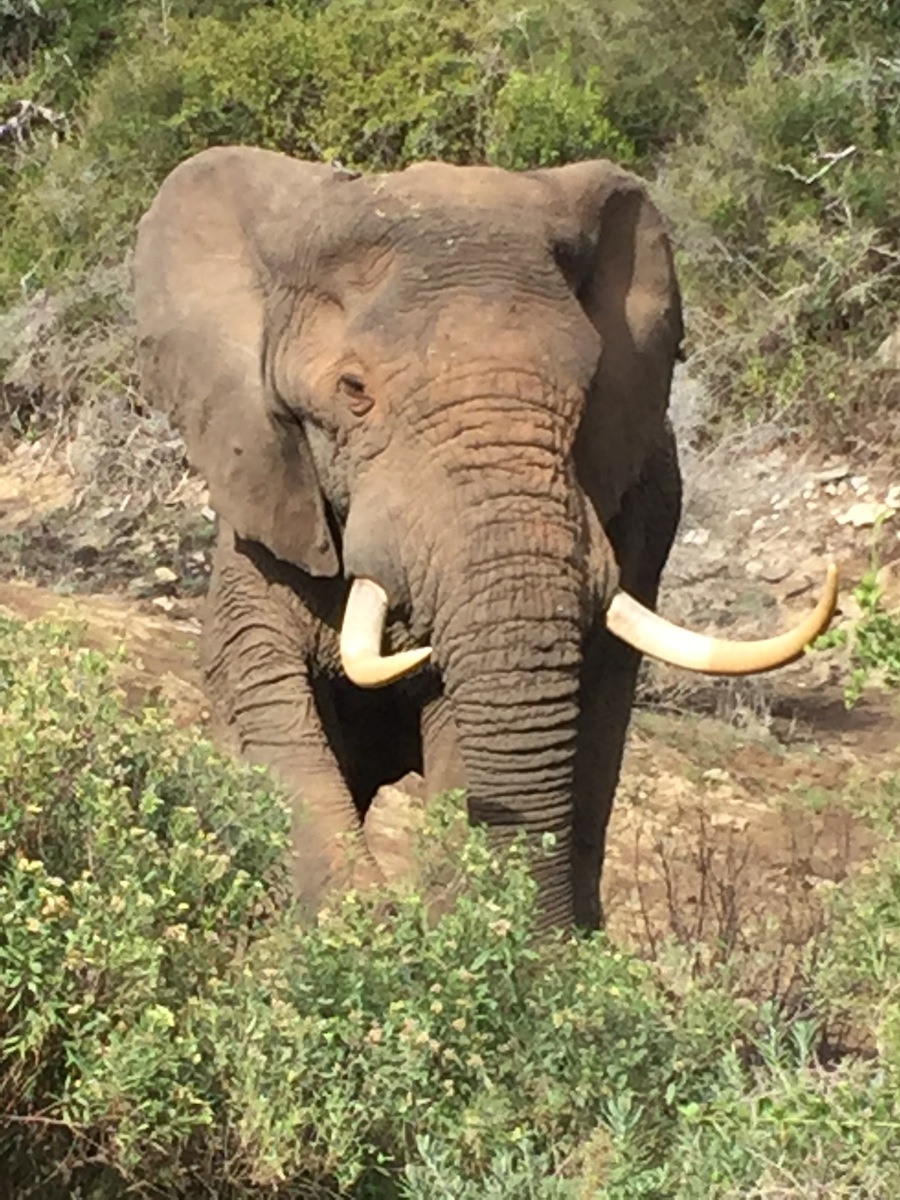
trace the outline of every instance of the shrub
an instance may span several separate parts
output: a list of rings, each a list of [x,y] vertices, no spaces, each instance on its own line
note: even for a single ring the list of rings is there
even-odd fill
[[[494,160],[519,166],[550,164],[593,154],[630,155],[630,148],[604,115],[604,96],[596,71],[575,71],[566,61],[554,57],[537,70],[518,65],[509,17],[437,0],[411,8],[394,0],[334,0],[326,6],[294,5],[249,8],[227,16],[170,17],[163,27],[148,26],[139,40],[132,37],[92,76],[75,137],[67,144],[36,143],[18,168],[9,201],[13,217],[0,231],[0,294],[14,295],[121,260],[132,241],[135,222],[165,174],[182,159],[208,145],[241,141],[311,158],[334,157],[366,169],[395,169],[428,156],[462,163]]]
[[[227,764],[194,731],[178,731],[157,707],[127,712],[115,685],[117,662],[82,649],[57,626],[0,622],[0,900],[5,916],[0,942],[0,1097],[6,1117],[0,1136],[8,1194],[105,1200],[138,1189],[157,1196],[344,1195],[370,1199],[522,1195],[547,1200],[598,1194],[617,1200],[814,1194],[890,1196],[898,1183],[893,1141],[897,1112],[897,856],[888,851],[866,876],[837,892],[826,966],[808,988],[806,1017],[730,995],[727,964],[666,989],[673,978],[618,951],[602,936],[534,942],[534,886],[521,842],[499,857],[488,852],[483,831],[468,829],[453,798],[432,810],[420,852],[418,881],[378,896],[349,893],[305,924],[292,913],[285,896],[286,813],[260,772]],[[878,1058],[821,1065],[822,1030],[807,1018],[811,1010],[825,1023],[848,1010],[881,1048]],[[897,794],[889,786],[872,820],[886,821]]]
[[[205,744],[173,735],[169,722],[152,708],[133,718],[123,711],[106,658],[74,647],[60,631],[45,626],[25,637],[14,622],[0,624],[0,687],[5,715],[0,734],[0,844],[4,930],[0,944],[3,1062],[0,1083],[5,1112],[61,1114],[85,1151],[87,1127],[112,1122],[98,1140],[115,1137],[114,1159],[126,1166],[139,1161],[152,1143],[162,1155],[211,1121],[211,1103],[198,1087],[209,1073],[185,1069],[200,1059],[193,1013],[210,1001],[243,942],[283,858],[285,814],[256,774],[226,767]],[[27,1155],[29,1140],[9,1135],[4,1136]],[[32,1130],[40,1146],[41,1117]]]
[[[91,1180],[89,1161],[103,1161],[121,1181],[147,1181],[170,1196],[210,1178],[237,1190],[329,1182],[344,1189],[396,1178],[410,1165],[409,1188],[432,1167],[464,1179],[512,1178],[530,1162],[551,1175],[603,1121],[612,1121],[612,1157],[649,1152],[662,1116],[638,1097],[662,1087],[671,1070],[672,1024],[645,968],[598,942],[564,943],[542,953],[532,946],[534,887],[520,848],[499,863],[476,832],[464,839],[450,879],[441,858],[432,873],[456,899],[437,923],[420,893],[400,889],[389,924],[379,920],[374,899],[351,894],[308,928],[276,909],[282,891],[286,814],[258,772],[228,766],[192,732],[177,732],[158,709],[127,714],[114,687],[114,665],[49,626],[30,628],[0,622],[0,683],[5,711],[0,743],[0,903],[6,916],[0,942],[0,1004],[3,1053],[0,1086],[5,1111],[21,1120],[1,1136],[10,1179],[50,1179],[61,1159],[69,1163],[75,1181]],[[439,812],[435,834],[458,837],[459,821]]]
[[[816,1038],[815,1026],[796,1023],[787,1031],[773,1024],[755,1044],[759,1064],[748,1068],[736,1053],[727,1058],[722,1078],[700,1106],[685,1106],[673,1163],[677,1161],[675,1195],[693,1198],[803,1198],[820,1195],[888,1200],[900,1184],[900,1174],[892,1148],[900,1119],[896,1082],[878,1065],[864,1061],[847,1061],[829,1069],[816,1064],[812,1052]]]
[[[41,88],[45,102],[65,106],[77,99],[86,78],[111,50],[118,35],[127,27],[130,5],[124,0],[0,0],[0,84],[13,77],[32,74],[32,82]]]
[[[323,149],[361,167],[392,170],[422,158],[440,158],[461,163],[483,161],[486,126],[494,93],[502,80],[502,65],[477,5],[452,5],[440,0],[411,4],[391,0],[333,0],[311,26],[311,35],[317,43],[323,83],[319,130]]]
[[[856,704],[869,684],[875,682],[892,689],[900,688],[900,613],[886,610],[882,603],[884,589],[880,582],[876,559],[854,590],[853,595],[861,613],[851,626],[833,630],[821,637],[816,645],[826,648],[839,645],[849,645],[850,674],[844,690],[845,702],[848,708]]]
[[[582,83],[576,82],[570,63],[562,56],[535,74],[513,69],[499,91],[493,108],[487,156],[495,164],[512,169],[525,169],[551,165],[604,156],[627,164],[634,156],[633,148],[604,115],[605,98],[597,69],[590,69]]]
[[[900,145],[900,77],[890,60],[827,59],[814,47],[784,67],[770,46],[755,59],[742,86],[709,92],[709,111],[696,142],[673,149],[666,164],[660,195],[676,229],[688,306],[704,313],[694,324],[693,348],[701,353],[694,362],[717,401],[716,416],[728,420],[777,419],[782,425],[804,427],[831,440],[866,441],[866,423],[891,402],[891,383],[867,366],[870,355],[891,329],[900,288],[897,254],[900,230],[889,198],[900,185],[896,148]]]

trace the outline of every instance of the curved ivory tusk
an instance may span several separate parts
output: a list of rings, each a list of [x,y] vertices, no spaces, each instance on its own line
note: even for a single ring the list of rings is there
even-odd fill
[[[382,657],[381,649],[389,598],[383,588],[372,580],[360,578],[353,581],[345,610],[340,637],[340,653],[343,669],[350,680],[361,687],[377,687],[386,685],[409,673],[425,662],[431,656],[431,647],[424,647]]]
[[[786,664],[800,657],[807,646],[827,628],[836,607],[838,588],[838,568],[832,563],[828,569],[824,590],[814,610],[794,628],[774,637],[746,642],[730,641],[685,630],[665,620],[621,590],[615,594],[606,612],[607,628],[623,641],[641,652],[672,665],[710,674],[739,675],[764,672]]]

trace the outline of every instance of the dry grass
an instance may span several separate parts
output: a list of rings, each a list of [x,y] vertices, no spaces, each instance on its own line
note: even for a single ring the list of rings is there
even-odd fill
[[[55,297],[42,294],[3,317],[0,332],[0,408],[12,436],[40,439],[47,461],[61,454],[74,481],[75,506],[140,513],[160,504],[175,504],[186,497],[195,502],[203,488],[189,476],[182,440],[162,416],[143,407],[133,363],[133,326],[130,309],[130,276],[127,263],[115,269],[95,271],[88,280]]]

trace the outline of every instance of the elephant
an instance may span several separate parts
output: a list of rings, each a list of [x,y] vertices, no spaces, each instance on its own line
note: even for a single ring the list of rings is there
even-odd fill
[[[210,706],[242,756],[271,769],[291,805],[292,880],[299,905],[315,908],[334,888],[377,884],[382,872],[366,841],[365,814],[379,786],[418,770],[428,796],[464,787],[470,822],[487,826],[490,843],[501,847],[521,832],[533,843],[539,929],[596,929],[601,923],[600,880],[606,835],[642,653],[705,672],[750,673],[791,661],[829,624],[838,584],[832,567],[819,603],[796,627],[774,638],[738,644],[679,629],[655,613],[658,583],[680,520],[682,479],[666,405],[683,338],[682,308],[667,225],[640,178],[605,159],[525,171],[430,162],[380,174],[361,173],[245,145],[204,149],[172,170],[139,223],[133,266],[139,368],[144,396],[182,431],[191,465],[206,479],[217,530],[200,654]]]

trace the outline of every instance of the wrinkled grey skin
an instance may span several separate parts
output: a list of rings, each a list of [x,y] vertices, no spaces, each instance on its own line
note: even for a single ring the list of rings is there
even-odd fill
[[[470,817],[490,826],[498,842],[519,830],[555,834],[555,847],[535,867],[546,925],[596,927],[603,846],[634,692],[638,655],[604,631],[602,613],[618,582],[651,607],[680,515],[680,476],[665,407],[682,333],[680,301],[664,224],[639,181],[604,160],[522,174],[428,163],[391,175],[360,177],[251,148],[216,148],[175,169],[141,222],[134,267],[144,393],[183,430],[192,464],[206,477],[220,521],[202,650],[210,701],[248,758],[272,767],[294,800],[294,875],[298,894],[313,904],[336,882],[378,879],[360,820],[379,785],[423,768],[429,795],[466,785]],[[352,576],[373,577],[389,592],[392,610],[385,651],[432,643],[433,665],[382,690],[361,691],[342,676],[336,652],[342,609]],[[356,866],[347,866],[347,841],[357,846]]]

